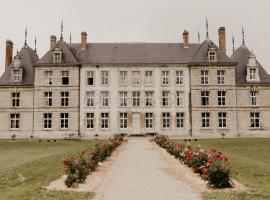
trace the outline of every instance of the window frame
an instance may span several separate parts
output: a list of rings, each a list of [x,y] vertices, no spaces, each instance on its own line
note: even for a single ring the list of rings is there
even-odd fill
[[[52,92],[50,91],[45,91],[44,94],[44,107],[52,107]]]
[[[183,70],[179,70],[177,71],[176,72],[176,85],[183,85],[184,83],[184,71]]]
[[[139,107],[141,103],[140,96],[141,98],[141,92],[139,91],[132,91],[132,106],[135,107]],[[134,95],[135,94],[137,95]]]
[[[170,112],[162,112],[162,128],[165,129],[169,129],[170,127],[170,120],[171,116]]]
[[[184,106],[184,91],[176,91],[176,106],[180,107]]]
[[[128,127],[128,113],[126,112],[121,112],[119,115],[119,128],[122,129],[127,129]]]
[[[12,92],[11,95],[11,107],[16,108],[20,107],[20,92]]]
[[[153,121],[154,123],[153,118],[153,114],[154,116],[153,112],[146,112],[145,115],[145,128],[148,129],[154,128],[153,127]]]
[[[210,92],[205,90],[203,91],[201,91],[201,106],[209,106],[210,104]]]
[[[204,85],[208,85],[209,83],[209,70],[201,70],[201,84]]]
[[[20,113],[10,113],[10,129],[20,129]]]
[[[141,72],[139,71],[132,71],[132,85],[135,86],[140,86],[141,84]]]
[[[109,107],[110,102],[109,95],[109,91],[101,91],[100,94],[100,106],[103,107]]]
[[[87,71],[86,74],[86,82],[87,86],[94,86],[95,84],[95,72],[93,71]],[[91,83],[92,81],[92,85]]]
[[[150,70],[146,70],[148,71],[145,71],[144,81],[146,86],[150,86],[154,84],[154,75],[153,77],[154,72]]]
[[[217,70],[217,84],[220,85],[224,85],[225,83],[225,70]]]
[[[170,85],[170,71],[168,70],[164,70],[162,71],[161,72],[161,85],[166,86]]]
[[[185,113],[183,112],[176,112],[176,128],[181,128],[182,130],[185,126],[184,125],[185,117]]]
[[[226,91],[218,91],[218,106],[226,106]]]
[[[170,105],[170,91],[162,91],[162,107],[169,107]]]
[[[252,107],[255,107],[259,105],[258,100],[259,100],[258,91],[251,90],[250,93],[250,103]]]
[[[52,113],[43,113],[43,129],[51,129],[52,127]]]
[[[227,128],[227,112],[219,112],[218,115],[218,125],[219,123],[218,127],[221,128]]]
[[[253,129],[259,129],[261,125],[260,122],[260,112],[251,112],[250,115],[250,128]]]
[[[128,92],[126,91],[119,91],[119,107],[127,107],[128,105]]]
[[[102,72],[101,70],[100,80],[101,78],[100,82],[101,80],[101,86],[109,86],[109,80],[110,82],[109,78],[110,74],[109,71],[107,71],[103,70]]]
[[[49,70],[45,71],[44,72],[44,84],[47,86],[51,86],[53,84],[52,81],[53,72]]]
[[[60,129],[68,129],[69,127],[69,113],[65,112],[64,113],[60,113]]]
[[[145,91],[145,107],[153,107],[154,105],[154,91]]]
[[[69,96],[70,96],[68,91],[62,91],[60,95],[61,97],[61,107],[68,107],[69,105]]]
[[[100,113],[100,128],[103,129],[108,129],[109,127],[109,113],[107,112],[104,112]]]
[[[202,120],[202,128],[210,128],[211,127],[210,120],[210,112],[202,112],[202,116],[201,114]]]
[[[88,112],[87,114],[86,112],[86,129],[94,129],[95,125],[94,127],[94,115],[96,115],[92,112]]]
[[[87,91],[86,94],[85,99],[86,97],[86,107],[90,108],[95,106],[95,100],[94,91]]]
[[[118,81],[119,86],[127,86],[128,84],[128,71],[119,71],[119,83]]]
[[[66,71],[61,71],[61,81],[63,86],[66,86],[70,84],[69,82],[69,78],[70,76],[69,71],[65,70]]]

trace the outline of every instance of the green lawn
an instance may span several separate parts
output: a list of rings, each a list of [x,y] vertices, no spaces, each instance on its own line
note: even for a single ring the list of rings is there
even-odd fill
[[[63,174],[63,167],[61,163],[61,159],[68,155],[72,155],[74,152],[77,153],[84,147],[91,147],[98,141],[76,141],[58,140],[55,142],[48,142],[44,140],[41,143],[36,140],[28,141],[30,140],[16,140],[14,143],[9,140],[0,140],[0,199],[3,200],[47,200],[45,199],[54,200],[92,199],[93,194],[89,193],[63,192],[49,192],[42,189],[52,181],[59,177]]]
[[[218,192],[210,193],[205,195],[205,199],[210,199],[225,200],[229,199],[242,200],[269,200],[270,198],[270,139],[258,139],[256,138],[248,139],[242,138],[244,139],[224,139],[226,140],[217,139],[199,140],[196,142],[192,142],[193,146],[199,144],[203,147],[208,150],[213,147],[215,147],[229,157],[231,162],[233,177],[246,186],[250,189],[248,191],[239,193],[233,192]]]

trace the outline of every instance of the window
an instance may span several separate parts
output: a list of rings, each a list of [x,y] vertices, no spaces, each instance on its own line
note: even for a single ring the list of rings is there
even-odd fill
[[[87,71],[87,85],[89,86],[93,86],[94,84],[94,71]]]
[[[165,128],[170,128],[170,113],[168,112],[164,112],[166,113],[162,113],[162,127]]]
[[[101,113],[101,128],[104,129],[109,128],[109,113]]]
[[[260,113],[258,112],[251,112],[250,115],[250,122],[251,124],[250,123],[251,128],[260,128]]]
[[[179,106],[183,106],[184,104],[184,92],[182,91],[176,91],[176,105]]]
[[[19,82],[21,79],[20,74],[20,70],[14,70],[14,81]]]
[[[145,85],[153,85],[154,82],[153,77],[153,71],[145,71]]]
[[[52,128],[52,113],[45,113],[43,114],[44,122],[44,129],[48,129]]]
[[[169,71],[162,71],[162,78],[161,76],[162,81],[162,85],[169,85]]]
[[[109,105],[109,92],[105,91],[101,92],[101,106],[104,107],[108,107]]]
[[[202,70],[201,73],[201,84],[208,84],[208,79],[209,71],[207,70]]]
[[[218,70],[217,73],[217,83],[220,84],[224,84],[225,82],[225,71],[223,70]]]
[[[220,106],[224,106],[226,103],[226,92],[224,91],[218,91],[218,105]]]
[[[128,114],[126,113],[120,113],[120,128],[127,128],[128,120]]]
[[[45,107],[49,107],[52,106],[52,92],[44,92],[44,105]]]
[[[11,129],[18,129],[20,126],[20,114],[16,113],[12,113],[11,115],[10,113],[10,125]]]
[[[169,97],[170,93],[169,91],[162,91],[162,106],[169,106],[170,105],[170,101]]]
[[[201,104],[204,106],[208,106],[209,104],[209,91],[201,91]]]
[[[150,91],[146,91],[145,94],[145,105],[146,107],[150,107],[153,106],[154,102],[153,104],[154,99],[153,101],[153,96],[154,92]]]
[[[151,113],[147,112],[149,113],[145,113],[145,127],[148,128],[153,128],[153,113]]]
[[[119,74],[119,86],[127,86],[128,82],[128,75],[127,71],[120,71]]]
[[[134,91],[133,93],[132,91],[132,96],[133,106],[140,106],[140,92],[138,91]]]
[[[69,106],[69,92],[61,92],[61,106]]]
[[[226,128],[227,126],[227,113],[225,112],[219,112],[218,115],[219,124],[219,128]]]
[[[69,85],[69,71],[63,71],[61,72],[62,78],[62,85]]]
[[[176,85],[182,85],[184,80],[184,78],[183,71],[176,71]]]
[[[256,91],[250,91],[250,95],[251,105],[253,106],[257,106],[258,104],[258,92]]]
[[[67,113],[60,113],[60,120],[61,124],[60,125],[61,129],[65,129],[68,128],[69,120],[69,114]]]
[[[52,85],[52,71],[45,71],[44,74],[44,79],[45,85]]]
[[[87,129],[93,129],[94,127],[94,113],[86,113],[86,125]]]
[[[176,127],[179,128],[183,128],[184,126],[184,113],[182,112],[177,112],[176,115]]]
[[[208,54],[208,58],[210,62],[214,62],[217,61],[216,50],[216,49],[212,47],[212,48],[209,49]]]
[[[89,107],[93,107],[94,105],[94,92],[90,91],[92,92],[86,92],[86,106]]]
[[[61,58],[60,53],[55,53],[55,60],[58,64],[61,60]]]
[[[140,84],[140,72],[138,71],[133,71],[132,74],[132,85],[137,86],[141,85]]]
[[[18,92],[14,92],[11,94],[12,100],[12,107],[19,107],[20,103],[20,93]]]
[[[256,69],[254,68],[250,68],[250,80],[256,80]]]
[[[210,126],[210,113],[208,112],[203,112],[202,115],[202,127],[205,128],[209,128]]]
[[[126,107],[127,105],[127,92],[119,92],[119,97],[120,107]]]
[[[101,71],[101,85],[104,86],[108,86],[109,84],[109,72],[107,71]]]

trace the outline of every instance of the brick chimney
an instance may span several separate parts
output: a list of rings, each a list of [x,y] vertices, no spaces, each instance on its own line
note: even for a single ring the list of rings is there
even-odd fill
[[[87,33],[85,32],[81,32],[81,47],[82,49],[86,49],[87,47]]]
[[[5,67],[7,67],[12,63],[13,55],[13,42],[10,40],[6,40],[6,54],[5,63]]]
[[[183,36],[183,44],[184,48],[189,48],[189,32],[185,30],[184,29]]]
[[[57,39],[55,35],[51,35],[50,38],[50,49],[54,49],[56,47],[56,43]]]
[[[218,31],[219,39],[219,47],[226,55],[226,38],[225,27],[220,27]]]

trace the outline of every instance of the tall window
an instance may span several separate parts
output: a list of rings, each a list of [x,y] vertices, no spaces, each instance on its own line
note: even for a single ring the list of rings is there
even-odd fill
[[[153,113],[149,112],[148,112],[146,113],[145,114],[145,127],[148,128],[153,128]]]
[[[176,91],[176,102],[177,106],[183,106],[184,104],[184,92],[182,91]]]
[[[153,76],[153,71],[145,71],[145,85],[153,85],[154,81]]]
[[[170,113],[169,112],[165,112],[163,113],[162,114],[162,127],[165,128],[170,128]]]
[[[44,92],[44,105],[45,107],[49,107],[52,106],[52,92]]]
[[[257,106],[258,104],[258,92],[256,91],[250,91],[250,96],[251,106]]]
[[[44,120],[43,118],[44,124],[44,129],[48,129],[52,128],[52,113],[44,113],[43,116]]]
[[[119,92],[119,97],[120,107],[126,107],[127,105],[127,92]]]
[[[250,124],[251,128],[260,128],[260,113],[258,112],[251,112],[250,115]]]
[[[133,90],[132,95],[133,106],[140,106],[140,92],[138,91],[134,91]]]
[[[127,128],[128,122],[128,114],[126,113],[120,113],[120,128]]]
[[[170,97],[169,99],[170,92],[168,91],[162,91],[162,106],[169,106],[170,104]]]
[[[254,68],[250,68],[250,80],[256,80],[256,69]]]
[[[119,74],[119,86],[127,86],[128,82],[128,75],[127,71],[120,71]]]
[[[201,104],[204,106],[208,106],[209,104],[209,91],[201,91]]]
[[[69,85],[69,71],[63,71],[61,72],[62,80],[62,85]]]
[[[109,92],[108,91],[105,91],[101,92],[101,106],[104,107],[108,107],[109,105]]]
[[[207,128],[210,127],[210,113],[208,112],[203,112],[202,115],[202,126],[203,128]]]
[[[16,129],[20,128],[20,114],[16,113],[12,113],[11,115],[10,113],[10,128],[12,129]]]
[[[18,70],[14,70],[14,81],[15,81],[19,82],[21,79],[20,75],[20,71]]]
[[[101,128],[104,129],[109,128],[109,113],[101,113]]]
[[[18,92],[14,92],[11,94],[12,100],[12,107],[19,107],[20,105],[20,93]]]
[[[69,114],[67,113],[60,113],[60,127],[61,129],[65,129],[68,128],[69,124]]]
[[[109,84],[109,72],[107,71],[101,71],[101,85],[104,86],[108,86]]]
[[[184,81],[184,78],[183,71],[176,71],[176,85],[182,85]]]
[[[45,71],[44,74],[45,85],[52,85],[52,71]]]
[[[140,75],[140,71],[132,71],[132,85],[137,86],[141,85],[140,84],[140,80],[141,78]]]
[[[224,91],[218,91],[218,105],[220,106],[224,106],[226,103],[226,92]]]
[[[69,106],[69,92],[61,92],[61,106]]]
[[[146,91],[145,94],[145,105],[146,107],[150,107],[153,106],[153,100],[154,102],[153,96],[154,92],[150,91]]]
[[[220,84],[224,84],[225,82],[225,71],[223,70],[218,70],[217,73],[217,83]]]
[[[209,71],[207,70],[202,70],[201,73],[201,84],[208,84],[209,83],[209,79],[208,81],[209,77]]]
[[[184,113],[182,112],[177,112],[176,115],[176,127],[179,128],[183,128],[184,126]]]
[[[92,91],[90,92],[86,92],[86,106],[89,107],[93,107],[94,105],[94,92]]]
[[[94,71],[87,71],[87,85],[89,86],[93,86],[94,84]]]
[[[218,114],[219,128],[226,128],[227,126],[227,113],[225,112],[219,112]]]
[[[87,129],[93,129],[94,127],[94,113],[86,113],[86,125]]]
[[[169,85],[169,80],[170,82],[169,77],[170,79],[169,75],[170,77],[169,72],[170,71],[162,71],[162,76],[161,77],[162,81],[162,85]]]

